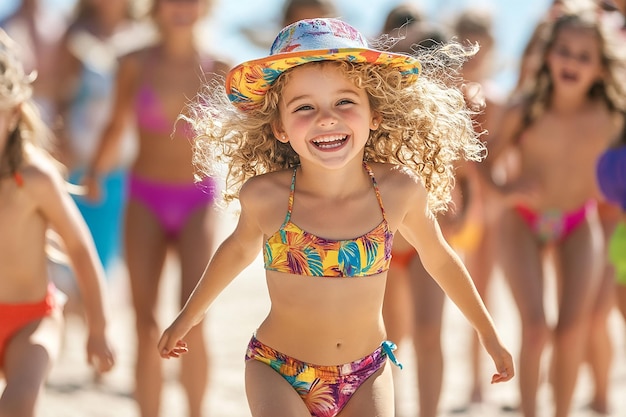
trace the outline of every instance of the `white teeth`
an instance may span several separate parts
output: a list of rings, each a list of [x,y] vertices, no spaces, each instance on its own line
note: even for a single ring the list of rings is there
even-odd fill
[[[316,139],[312,142],[317,143],[326,143],[330,142],[341,141],[345,139],[345,136],[341,135],[335,135],[331,136],[328,136]]]

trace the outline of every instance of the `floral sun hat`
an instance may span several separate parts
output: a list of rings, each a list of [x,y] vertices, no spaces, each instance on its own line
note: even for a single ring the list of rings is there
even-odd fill
[[[311,62],[320,61],[345,61],[389,66],[398,70],[408,82],[415,82],[421,71],[421,64],[416,58],[406,55],[370,49],[363,35],[350,25],[338,19],[328,18],[318,18],[298,21],[282,29],[274,41],[269,56],[245,62],[235,67],[228,73],[225,84],[226,92],[233,105],[243,111],[252,109],[260,102],[267,91],[278,77],[288,69]]]

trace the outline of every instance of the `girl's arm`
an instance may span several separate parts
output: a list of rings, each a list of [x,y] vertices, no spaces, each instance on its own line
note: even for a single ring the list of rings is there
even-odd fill
[[[159,352],[163,358],[177,357],[182,353],[186,352],[186,345],[182,340],[190,329],[201,322],[211,304],[227,285],[246,267],[257,257],[262,246],[263,238],[263,233],[256,221],[252,199],[245,186],[240,193],[241,210],[237,225],[231,235],[224,240],[210,261],[201,278],[185,305],[174,321],[164,332],[158,344]]]
[[[133,112],[133,103],[136,91],[136,85],[140,69],[140,61],[137,53],[121,58],[116,80],[115,93],[111,115],[100,139],[98,147],[84,180],[89,198],[96,200],[100,198],[100,192],[98,184],[98,176],[112,169],[116,164],[118,159],[120,146],[124,131]]]
[[[48,166],[41,164],[37,176],[38,180],[34,181],[32,189],[43,216],[47,219],[51,227],[61,238],[67,255],[76,277],[82,298],[89,332],[87,349],[88,361],[101,372],[108,371],[114,364],[114,355],[106,336],[107,318],[105,304],[104,279],[104,271],[99,259],[89,231],[83,219],[72,198],[66,190],[66,185],[63,179],[53,166]]]
[[[514,374],[513,360],[511,355],[502,344],[497,333],[493,322],[468,272],[459,257],[446,241],[436,220],[428,211],[427,204],[426,190],[420,185],[416,185],[413,192],[405,193],[409,196],[406,201],[408,210],[399,228],[400,233],[415,247],[425,268],[436,281],[450,299],[456,304],[478,333],[482,343],[493,359],[498,373],[493,376],[492,383],[506,381],[512,378]]]

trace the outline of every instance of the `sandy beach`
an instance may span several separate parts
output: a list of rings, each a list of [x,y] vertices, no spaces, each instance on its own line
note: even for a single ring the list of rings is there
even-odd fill
[[[40,405],[40,417],[138,417],[132,397],[134,352],[133,315],[129,301],[126,277],[122,272],[109,284],[112,316],[111,332],[118,355],[118,362],[114,370],[105,376],[99,384],[94,383],[91,371],[85,361],[85,332],[82,322],[76,318],[68,320],[64,350],[60,359],[52,371]],[[246,402],[243,381],[243,357],[249,338],[268,310],[269,301],[263,276],[262,262],[260,257],[234,281],[218,298],[204,323],[211,348],[212,372],[207,405],[206,417],[250,417]],[[471,329],[456,307],[448,302],[445,310],[443,343],[446,369],[440,409],[442,416],[461,416],[484,417],[506,416],[519,417],[520,413],[500,411],[501,405],[517,405],[517,381],[491,386],[489,381],[493,365],[484,358],[485,403],[465,413],[453,413],[466,399],[470,381],[469,344]],[[614,417],[626,417],[626,344],[624,323],[616,311],[609,322],[614,337],[615,359],[612,371],[610,401]],[[503,338],[516,356],[518,351],[519,321],[510,295],[501,278],[497,276],[489,294],[490,309]],[[400,346],[399,359],[406,365],[399,377],[401,384],[396,388],[399,401],[397,417],[416,417],[418,413],[412,348],[407,344]],[[163,398],[162,417],[186,417],[186,406],[182,391],[176,380],[177,362],[172,360],[165,362],[167,382]],[[177,312],[174,302],[176,287],[175,264],[171,260],[163,278],[160,313],[163,325],[169,322]],[[584,409],[594,389],[586,366],[581,372],[572,410],[572,417],[591,417],[598,416]],[[552,406],[548,384],[544,383],[539,394],[541,417],[551,415]],[[224,236],[234,225],[234,217],[226,213],[219,236]]]

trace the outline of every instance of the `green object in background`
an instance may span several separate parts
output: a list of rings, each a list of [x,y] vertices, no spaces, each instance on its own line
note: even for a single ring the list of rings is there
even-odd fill
[[[626,285],[626,222],[620,222],[616,228],[609,242],[609,258],[615,268],[616,281],[622,285]]]

